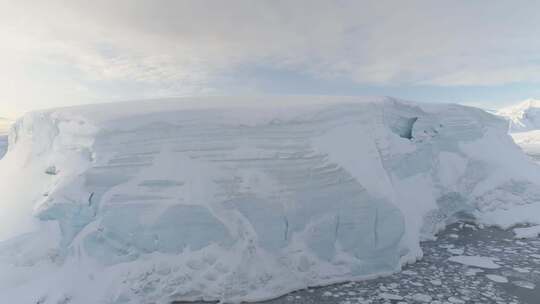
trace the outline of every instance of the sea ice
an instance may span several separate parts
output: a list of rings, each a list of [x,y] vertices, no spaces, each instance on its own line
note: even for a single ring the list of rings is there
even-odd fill
[[[464,265],[488,269],[497,269],[501,267],[501,266],[495,263],[493,258],[480,256],[465,256],[462,255],[458,256],[453,256],[448,259],[449,261],[462,264]]]

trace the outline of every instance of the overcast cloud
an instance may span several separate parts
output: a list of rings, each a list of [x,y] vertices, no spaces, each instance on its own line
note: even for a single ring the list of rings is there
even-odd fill
[[[371,93],[373,87],[378,88],[376,92],[403,93],[406,97],[448,100],[459,96],[465,102],[488,102],[492,96],[487,94],[452,95],[453,90],[494,90],[507,99],[517,99],[536,92],[540,82],[540,2],[534,1],[139,1],[0,1],[0,80],[3,85],[0,91],[0,114],[17,115],[24,111],[37,108],[126,99],[195,95],[219,95],[296,93],[301,94],[322,93],[339,94],[341,85],[327,91],[309,90],[309,83],[320,87],[321,83],[346,83],[343,93]],[[302,89],[280,90],[279,82],[285,79],[294,79]]]

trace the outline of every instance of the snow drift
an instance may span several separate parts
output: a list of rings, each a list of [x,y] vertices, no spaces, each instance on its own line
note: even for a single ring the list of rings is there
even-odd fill
[[[478,109],[461,106],[417,104],[388,98],[324,97],[269,97],[261,98],[222,98],[151,101],[68,108],[31,113],[19,120],[12,129],[8,154],[0,162],[0,269],[0,302],[23,303],[167,303],[177,300],[221,300],[231,302],[260,300],[277,296],[296,289],[342,281],[368,278],[398,271],[403,264],[421,258],[420,241],[428,238],[457,217],[470,217],[486,223],[502,225],[500,219],[512,210],[514,223],[525,220],[521,211],[539,207],[540,173],[507,135],[506,122]],[[537,221],[540,217],[537,212],[526,220]]]

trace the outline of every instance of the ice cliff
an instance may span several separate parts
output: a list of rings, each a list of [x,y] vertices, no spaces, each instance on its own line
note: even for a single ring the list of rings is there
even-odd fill
[[[517,211],[535,209],[540,205],[540,172],[509,138],[505,121],[478,109],[455,105],[420,104],[388,98],[326,97],[261,97],[257,98],[221,98],[148,101],[67,108],[31,113],[19,120],[12,129],[8,154],[0,162],[0,303],[169,303],[176,300],[221,300],[228,302],[261,300],[306,287],[342,281],[364,279],[398,271],[402,265],[422,257],[419,241],[434,237],[437,231],[460,216],[490,224],[511,225],[521,221],[539,221],[540,215]],[[508,211],[514,218],[502,223]]]

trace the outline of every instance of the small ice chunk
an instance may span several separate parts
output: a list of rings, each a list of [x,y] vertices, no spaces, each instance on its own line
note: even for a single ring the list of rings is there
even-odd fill
[[[475,268],[470,268],[466,270],[465,275],[468,276],[473,276],[477,274],[478,273],[485,272],[481,269]]]
[[[403,298],[403,297],[398,295],[387,293],[383,293],[379,294],[379,296],[381,299],[390,300],[402,300]]]
[[[492,281],[499,283],[508,283],[508,279],[506,277],[498,275],[491,274],[487,274],[486,277]]]
[[[536,285],[534,283],[526,281],[513,281],[512,283],[517,286],[520,287],[528,289],[535,289]]]
[[[464,253],[464,249],[462,248],[450,248],[446,250],[452,254],[457,255],[462,255]]]
[[[502,267],[494,262],[495,259],[490,257],[476,256],[466,256],[460,255],[458,256],[454,256],[449,258],[448,260],[452,262],[463,264],[468,266],[472,266],[481,268],[492,269],[497,269]]]
[[[432,298],[432,297],[426,294],[418,293],[416,295],[415,293],[412,297],[413,300],[418,302],[427,303],[431,302]]]
[[[409,275],[413,276],[419,274],[415,272],[410,270],[406,270],[401,272],[403,273],[401,274]]]
[[[455,297],[449,297],[448,300],[448,302],[456,304],[462,304],[467,303],[463,300]]]
[[[531,271],[528,269],[523,268],[515,267],[513,269],[518,272],[523,273],[528,273]]]
[[[540,234],[540,225],[536,226],[535,226],[523,228],[517,228],[513,229],[514,235],[515,233],[515,238],[522,239],[531,238],[535,238],[539,236]]]

